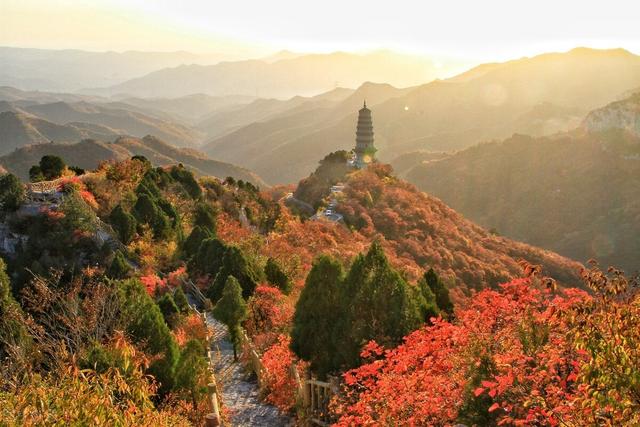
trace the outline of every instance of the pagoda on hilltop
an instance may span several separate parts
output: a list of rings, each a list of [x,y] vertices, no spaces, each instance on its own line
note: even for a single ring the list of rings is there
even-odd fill
[[[376,150],[374,146],[374,137],[371,112],[367,107],[365,99],[363,108],[359,110],[359,113],[356,132],[356,146],[354,151],[355,155],[354,164],[357,168],[364,168],[374,160]]]

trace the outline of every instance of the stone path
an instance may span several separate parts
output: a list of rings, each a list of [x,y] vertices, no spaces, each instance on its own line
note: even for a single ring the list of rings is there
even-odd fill
[[[259,390],[255,378],[251,378],[240,363],[233,362],[233,348],[228,339],[227,328],[210,314],[207,314],[207,322],[213,329],[213,336],[211,348],[213,352],[213,362],[217,383],[221,393],[224,406],[230,412],[230,421],[232,426],[262,426],[266,427],[277,426],[289,426],[294,425],[292,420],[288,417],[283,415],[276,407],[261,401],[259,397]]]

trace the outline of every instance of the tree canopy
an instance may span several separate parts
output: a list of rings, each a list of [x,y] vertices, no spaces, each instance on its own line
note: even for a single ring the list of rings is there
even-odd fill
[[[227,326],[230,338],[234,348],[234,358],[237,358],[237,347],[239,343],[240,331],[241,322],[247,318],[247,306],[242,294],[242,289],[237,279],[232,276],[227,276],[223,291],[222,296],[215,306],[213,312],[214,317],[219,320]]]

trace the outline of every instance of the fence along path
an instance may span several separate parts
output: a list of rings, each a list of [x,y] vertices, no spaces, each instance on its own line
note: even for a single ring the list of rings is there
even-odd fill
[[[250,380],[241,363],[233,361],[233,346],[228,338],[227,327],[215,319],[208,312],[207,317],[207,323],[213,330],[213,335],[211,341],[211,358],[217,381],[218,390],[221,395],[223,405],[229,412],[229,421],[232,426],[262,426],[266,427],[275,426],[279,427],[293,425],[293,421],[288,417],[284,415],[275,407],[260,400],[260,388],[258,383]]]
[[[241,364],[233,360],[233,347],[228,338],[227,328],[209,313],[201,313],[212,333],[210,339],[211,348],[209,353],[212,370],[215,374],[212,390],[230,411],[231,426],[286,426],[295,424],[293,420],[281,414],[277,408],[260,401],[260,393],[267,370],[252,342],[245,332],[241,330],[240,343],[242,349],[248,356],[250,370],[256,375],[257,382],[249,381],[245,371]],[[296,393],[303,405],[305,419],[313,425],[328,426],[335,422],[328,407],[332,397],[337,394],[338,386],[336,382],[325,382],[312,379],[300,379],[295,363],[289,370],[297,385]],[[184,290],[197,305],[204,304],[206,298],[190,280],[184,280],[183,284]],[[212,395],[212,400],[216,399],[216,395]]]

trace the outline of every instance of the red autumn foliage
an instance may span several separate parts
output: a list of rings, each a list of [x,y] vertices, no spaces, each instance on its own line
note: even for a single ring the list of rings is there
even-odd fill
[[[406,337],[404,343],[395,349],[384,351],[371,342],[361,354],[373,361],[345,374],[345,398],[336,404],[336,413],[341,416],[338,425],[377,425],[381,424],[440,425],[458,422],[468,416],[465,412],[473,400],[488,396],[489,404],[479,410],[493,414],[497,423],[508,425],[556,425],[575,410],[572,403],[580,389],[576,384],[577,375],[586,355],[575,350],[567,339],[568,325],[565,312],[588,296],[583,291],[569,290],[555,294],[532,284],[533,279],[519,279],[501,286],[499,290],[483,290],[471,300],[469,307],[456,312],[457,321],[453,324],[439,319]]]
[[[259,349],[263,349],[267,348],[276,342],[280,333],[285,332],[289,327],[293,318],[294,308],[291,302],[279,289],[265,285],[261,285],[256,288],[253,296],[249,299],[248,306],[248,317],[244,324],[244,327],[254,343]]]
[[[157,295],[158,291],[159,293],[165,285],[164,281],[154,274],[148,274],[140,277],[140,281],[143,285],[149,295],[153,297]]]
[[[348,223],[354,225],[367,240],[383,237],[382,242],[392,264],[408,272],[410,276],[418,276],[425,265],[432,266],[443,276],[453,279],[458,283],[478,289],[510,280],[519,277],[521,270],[516,260],[522,258],[534,264],[542,265],[546,273],[564,283],[579,284],[579,264],[555,254],[492,234],[466,219],[436,198],[421,192],[412,185],[392,176],[387,165],[374,165],[365,170],[359,171],[350,175],[344,190],[344,199],[338,204],[338,211],[344,214]]]
[[[202,342],[206,342],[208,330],[201,317],[197,313],[193,313],[182,319],[180,324],[173,333],[179,345],[182,346],[192,339],[200,340]]]
[[[186,267],[182,266],[173,271],[169,273],[165,279],[166,284],[170,287],[175,289],[182,284],[182,280],[187,278]]]
[[[265,399],[283,411],[287,412],[291,411],[296,403],[297,384],[292,374],[291,370],[294,362],[300,376],[306,370],[306,364],[298,360],[289,348],[290,342],[290,337],[286,335],[279,335],[275,344],[268,349],[263,355],[261,359],[267,371],[266,377],[266,381],[268,393]]]

